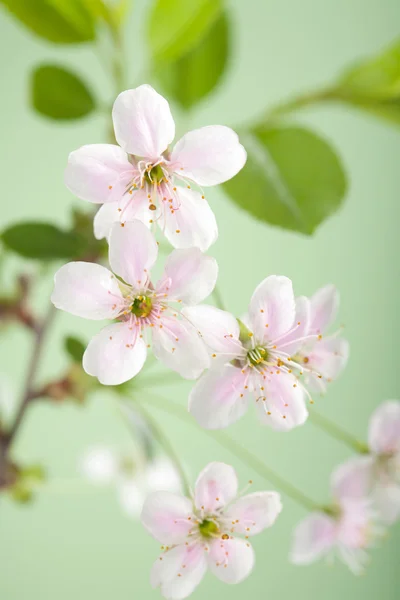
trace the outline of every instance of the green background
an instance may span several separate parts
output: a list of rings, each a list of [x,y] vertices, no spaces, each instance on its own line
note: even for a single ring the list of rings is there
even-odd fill
[[[220,190],[213,189],[207,194],[219,222],[220,238],[210,251],[219,260],[221,292],[231,312],[241,315],[255,286],[270,273],[283,274],[292,278],[297,294],[310,294],[326,283],[336,283],[341,293],[341,322],[352,347],[349,365],[340,380],[332,385],[326,398],[317,401],[315,408],[363,438],[371,410],[385,399],[400,397],[396,346],[400,334],[398,245],[400,213],[400,130],[344,107],[326,106],[300,112],[293,120],[313,127],[339,149],[351,180],[345,206],[310,238],[262,225],[230,203]],[[235,126],[253,119],[267,107],[296,93],[318,87],[332,80],[351,61],[379,51],[400,33],[400,3],[396,0],[238,0],[229,2],[235,41],[230,66],[220,87],[189,118],[179,120],[179,131],[216,122]],[[92,490],[85,486],[66,487],[48,484],[31,505],[21,506],[0,498],[0,596],[1,600],[147,599],[160,597],[149,585],[149,570],[160,546],[120,510],[112,490]],[[41,61],[58,61],[81,73],[106,104],[114,95],[91,47],[57,48],[35,38],[2,11],[0,18],[1,83],[0,108],[1,130],[1,226],[25,219],[42,219],[68,225],[73,199],[62,183],[68,152],[83,144],[104,141],[107,114],[64,125],[50,122],[34,114],[28,106],[27,75]],[[398,599],[400,532],[398,525],[374,553],[366,575],[356,578],[340,565],[330,567],[320,563],[307,567],[292,566],[287,559],[292,529],[306,512],[285,496],[283,513],[274,527],[253,539],[257,557],[255,572],[242,584],[228,588],[209,574],[192,598],[213,600],[225,593],[232,600],[248,597],[311,598]],[[105,391],[92,396],[86,406],[40,404],[30,409],[14,449],[16,459],[46,464],[51,480],[77,479],[76,464],[85,447],[102,442],[118,447],[129,445],[129,435],[117,412],[113,395]],[[252,410],[246,417],[229,431],[262,459],[319,502],[328,499],[331,468],[350,455],[348,450],[309,423],[287,435],[273,432],[259,425]],[[203,434],[197,426],[185,425],[160,411],[150,409],[171,438],[193,479],[207,462],[218,459],[235,465],[243,484],[252,477],[255,489],[269,489],[267,483]],[[99,326],[60,313],[46,349],[41,374],[43,381],[61,372],[67,363],[60,343],[65,332],[88,337]],[[11,380],[16,395],[20,391],[32,339],[19,327],[13,326],[2,332],[1,369]],[[146,58],[143,54],[144,23],[147,1],[136,1],[126,32],[131,87],[143,82]],[[159,390],[161,394],[185,405],[190,385],[185,382]],[[36,304],[42,311],[51,288],[52,264],[36,292]],[[28,264],[13,260],[2,277],[2,285],[11,286],[12,274]]]

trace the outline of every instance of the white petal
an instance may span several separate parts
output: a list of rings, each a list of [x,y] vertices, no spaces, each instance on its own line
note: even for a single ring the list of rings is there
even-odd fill
[[[69,156],[65,174],[65,183],[68,189],[79,198],[95,203],[106,203],[119,200],[125,192],[128,183],[133,177],[133,167],[129,162],[125,152],[117,146],[109,144],[95,144],[84,146],[73,152]]]
[[[175,135],[175,125],[170,110],[168,102],[149,85],[142,85],[137,88],[125,91],[119,94],[114,104],[112,114],[116,139],[120,145],[127,153],[155,160],[165,151]]]
[[[307,358],[307,367],[312,369],[318,375],[322,375],[322,377],[329,381],[336,379],[347,364],[349,353],[349,344],[347,340],[337,337],[328,337],[316,341],[309,350],[305,349],[303,352]]]
[[[278,375],[274,373],[260,383],[265,390],[261,390],[259,386],[257,395],[258,399],[256,405],[258,409],[260,418],[263,423],[278,431],[288,431],[303,424],[307,420],[308,412],[305,404],[304,395],[301,387],[297,382],[295,378],[282,372]]]
[[[185,541],[189,532],[193,528],[192,517],[192,504],[189,499],[181,495],[166,491],[157,491],[148,495],[145,501],[141,516],[142,523],[152,536],[162,544],[170,545],[177,544]]]
[[[119,501],[124,512],[129,516],[133,518],[138,518],[140,516],[145,498],[144,491],[140,489],[138,483],[134,480],[125,479],[119,482],[117,490]]]
[[[335,468],[331,477],[331,484],[332,494],[339,502],[348,499],[358,500],[366,498],[370,493],[373,485],[374,469],[374,459],[368,455],[366,456],[358,456],[350,458],[342,464]]]
[[[158,457],[147,466],[145,474],[147,488],[151,491],[164,491],[181,492],[181,481],[179,473],[171,461],[163,457]]]
[[[310,317],[310,301],[304,296],[296,298],[296,310],[293,329],[289,333],[279,340],[277,345],[279,349],[281,349],[287,354],[292,355],[296,354],[304,344],[304,337],[309,333]]]
[[[175,547],[162,554],[153,566],[151,574],[151,585],[153,588],[160,587],[163,597],[170,600],[181,600],[188,597],[200,583],[207,569],[207,565],[204,548],[199,544],[189,545],[191,546],[181,545]]]
[[[104,204],[99,210],[95,216],[94,221],[94,234],[97,239],[108,238],[113,224],[135,220],[136,219],[143,222],[147,227],[151,226],[150,220],[154,217],[149,209],[149,203],[146,192],[142,190],[137,190],[132,195],[128,193],[121,197],[121,199],[115,202]]]
[[[56,307],[77,316],[94,320],[111,319],[116,317],[124,306],[124,301],[117,280],[109,270],[98,264],[82,262],[71,262],[60,268],[54,276],[54,290],[50,299]]]
[[[252,296],[249,308],[249,315],[256,338],[259,343],[266,341],[273,341],[279,338],[289,331],[294,324],[295,314],[295,301],[292,286],[292,282],[286,277],[273,275],[268,277],[259,284]]]
[[[251,572],[253,568],[255,560],[254,551],[252,547],[249,543],[242,539],[232,538],[228,540],[216,540],[212,545],[211,551],[208,558],[208,564],[211,571],[222,581],[229,584],[236,584],[244,580]]]
[[[294,533],[290,556],[290,560],[295,564],[302,565],[309,564],[317,560],[328,553],[335,543],[335,531],[336,525],[334,520],[330,517],[322,513],[312,513],[297,525]]]
[[[171,161],[177,164],[176,172],[194,181],[200,186],[213,186],[224,182],[235,176],[243,167],[246,161],[246,152],[237,135],[230,127],[218,126],[207,126],[187,133],[176,143],[171,156]]]
[[[377,509],[379,513],[379,517],[382,522],[387,525],[391,525],[400,519],[400,485],[396,484],[380,485],[376,489],[373,497],[374,501],[374,505]]]
[[[157,244],[152,234],[146,226],[138,220],[121,224],[116,223],[112,227],[109,242],[109,260],[112,270],[135,288],[140,289],[146,286],[149,276],[149,272],[157,259],[158,251]]]
[[[173,208],[163,203],[163,215],[158,222],[160,227],[168,240],[175,248],[186,248],[197,247],[204,252],[215,242],[218,236],[218,230],[215,216],[208,203],[198,192],[178,186],[176,192],[178,206]]]
[[[218,274],[218,266],[216,260],[212,257],[204,255],[198,248],[184,249],[174,250],[167,258],[163,275],[155,289],[166,288],[169,300],[178,301],[182,301],[184,304],[193,305],[197,304],[209,296],[215,286]]]
[[[244,415],[248,408],[250,396],[246,387],[248,380],[248,373],[242,374],[242,369],[227,365],[220,368],[214,368],[205,373],[194,386],[189,397],[189,411],[201,426],[207,429],[218,429],[226,427],[235,422]]]
[[[311,313],[310,332],[320,334],[326,331],[334,321],[337,315],[339,304],[339,294],[334,285],[327,285],[316,292],[310,299]]]
[[[100,446],[98,447],[94,447],[89,449],[82,458],[80,468],[82,475],[95,484],[107,484],[111,483],[118,473],[118,461],[113,451],[105,446]]]
[[[207,465],[198,476],[195,486],[194,504],[198,510],[204,510],[205,514],[211,514],[231,501],[237,496],[238,490],[238,482],[235,470],[232,466],[219,462],[212,462]]]
[[[154,355],[169,368],[177,372],[186,379],[196,379],[209,365],[209,357],[205,345],[198,335],[196,329],[189,323],[173,317],[165,317],[161,319],[160,325],[155,325],[152,329],[153,349]]]
[[[83,357],[83,368],[89,375],[96,376],[103,385],[118,385],[133,378],[141,369],[146,359],[147,352],[145,343],[139,336],[137,332],[130,330],[129,324],[125,322],[110,325],[101,330],[90,342]]]
[[[9,422],[13,415],[14,411],[17,406],[15,392],[13,389],[7,376],[1,373],[0,376],[0,422],[4,424]]]
[[[388,454],[400,452],[400,401],[396,400],[388,400],[380,405],[374,412],[371,417],[369,425],[369,433],[368,435],[369,445],[372,451],[377,454]]]
[[[282,504],[279,493],[273,492],[256,492],[242,497],[229,506],[228,510],[224,511],[224,515],[230,518],[235,524],[233,525],[234,533],[238,533],[249,536],[254,535],[273,525],[282,509]]]

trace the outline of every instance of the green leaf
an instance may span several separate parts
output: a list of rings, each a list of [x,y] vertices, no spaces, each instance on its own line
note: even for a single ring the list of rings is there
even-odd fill
[[[77,76],[63,68],[53,65],[44,65],[35,69],[31,78],[31,96],[32,104],[37,111],[41,114],[52,119],[63,120],[78,119],[91,113],[95,107],[95,103],[91,93],[86,86]]]
[[[57,227],[50,224],[37,222],[27,222],[12,226],[3,231],[1,235],[1,239],[8,249],[12,250],[23,257],[28,258],[46,261],[61,259],[69,259],[74,258],[82,254],[85,249],[85,240],[81,237],[73,232],[64,231]]]
[[[92,41],[95,37],[94,21],[81,0],[0,0],[3,5],[21,22],[29,29],[39,36],[53,43],[68,44]]]
[[[170,61],[175,60],[189,51],[200,41],[221,13],[223,0],[156,0],[150,15],[148,26],[148,41],[154,61]]]
[[[211,92],[218,83],[226,67],[229,51],[229,21],[225,11],[214,23],[198,45],[176,61],[166,65],[161,61],[156,64],[155,75],[167,95],[173,98],[186,109],[190,108]]]
[[[242,140],[248,153],[247,163],[235,178],[225,183],[224,188],[233,201],[258,219],[280,227],[310,235],[315,231],[316,227],[337,210],[342,203],[346,190],[346,177],[338,157],[328,143],[311,132],[302,128],[281,126],[272,128],[260,127],[243,136]]]
[[[77,338],[72,336],[68,336],[65,340],[64,344],[67,354],[71,357],[74,362],[81,363],[86,347],[82,341]]]

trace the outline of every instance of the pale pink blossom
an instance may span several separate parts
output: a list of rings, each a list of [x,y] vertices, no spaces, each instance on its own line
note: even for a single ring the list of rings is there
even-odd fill
[[[249,575],[254,566],[254,552],[247,538],[259,533],[274,523],[282,508],[279,494],[275,492],[258,492],[238,497],[238,485],[236,473],[232,467],[223,463],[214,462],[209,464],[200,474],[196,482],[194,495],[192,499],[166,492],[155,492],[146,499],[141,516],[142,523],[155,539],[165,546],[162,553],[154,564],[151,574],[151,584],[153,588],[159,587],[163,596],[171,600],[180,600],[189,596],[199,584],[208,569],[222,581],[231,584],[239,583]],[[236,534],[243,535],[246,539],[237,538]]]
[[[103,144],[87,145],[70,154],[65,176],[66,186],[79,198],[102,205],[94,221],[94,231],[97,238],[107,237],[113,222],[124,222],[134,219],[142,220],[147,226],[158,225],[172,245],[177,248],[198,247],[204,251],[216,240],[218,234],[216,220],[202,192],[202,187],[212,186],[222,183],[235,176],[245,163],[246,153],[235,132],[228,127],[216,125],[204,127],[185,134],[170,151],[169,146],[175,137],[175,124],[171,114],[168,102],[149,85],[142,85],[137,88],[122,92],[115,101],[112,114],[116,139],[119,145]]]
[[[345,462],[333,472],[331,480],[332,505],[325,510],[313,512],[295,528],[290,558],[293,563],[300,565],[310,564],[323,557],[331,561],[337,557],[345,563],[354,574],[362,573],[369,559],[368,550],[374,546],[378,538],[384,534],[379,518],[367,496],[361,492],[364,484],[360,478],[350,481],[348,475],[348,466]],[[349,485],[361,488],[357,498],[349,498]]]
[[[154,286],[150,278],[150,271],[157,259],[158,247],[149,229],[138,220],[123,224],[113,224],[109,242],[109,260],[112,272],[100,265],[82,262],[74,262],[64,265],[56,274],[52,301],[56,307],[80,317],[96,320],[115,319],[114,323],[105,327],[90,341],[83,358],[83,367],[88,374],[95,376],[105,385],[118,385],[134,377],[141,369],[145,361],[149,345],[146,340],[150,331],[154,355],[168,367],[176,371],[183,377],[190,379],[197,378],[208,364],[209,360],[206,350],[194,327],[185,319],[180,318],[181,304],[193,305],[207,297],[213,289],[216,281],[218,268],[214,258],[203,255],[198,248],[174,250],[167,258],[162,278]]]

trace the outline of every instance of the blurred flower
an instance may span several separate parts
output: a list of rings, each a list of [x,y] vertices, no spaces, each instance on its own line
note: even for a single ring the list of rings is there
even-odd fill
[[[355,574],[362,573],[369,559],[367,550],[375,545],[376,540],[383,535],[384,530],[380,524],[379,518],[367,496],[361,493],[355,498],[349,498],[349,486],[360,487],[360,493],[362,489],[362,483],[359,479],[349,480],[346,462],[333,472],[331,480],[331,488],[333,499],[333,506],[328,508],[325,512],[313,512],[295,528],[290,558],[293,563],[300,565],[310,564],[323,557],[328,557],[332,559],[337,555],[349,568]]]
[[[0,374],[0,425],[9,424],[14,412],[15,408],[15,395],[13,390],[8,379],[4,374]]]
[[[116,139],[120,146],[105,144],[87,145],[70,154],[65,176],[66,186],[79,198],[104,205],[99,211],[94,221],[95,236],[100,239],[108,236],[112,223],[139,219],[149,226],[156,222],[172,245],[177,248],[198,247],[204,251],[217,239],[217,227],[214,215],[202,194],[191,189],[189,182],[201,186],[214,186],[230,179],[245,165],[246,153],[235,132],[226,126],[210,126],[189,132],[180,139],[171,152],[167,149],[175,134],[175,127],[168,102],[149,85],[142,85],[135,89],[122,92],[115,101],[112,114]]]
[[[154,287],[148,273],[156,261],[158,250],[157,245],[150,231],[139,220],[124,224],[114,224],[110,236],[109,260],[112,269],[120,278],[101,265],[82,262],[73,262],[65,265],[56,272],[52,301],[56,307],[81,317],[95,320],[118,319],[118,322],[105,327],[90,342],[83,357],[83,367],[88,374],[95,376],[105,385],[118,385],[134,377],[141,369],[145,361],[147,352],[144,337],[145,329],[152,332],[153,351],[157,358],[184,377],[190,379],[197,378],[208,364],[208,356],[204,345],[193,326],[185,320],[178,320],[179,310],[170,303],[196,304],[209,295],[215,286],[218,268],[215,259],[205,256],[197,248],[174,250],[167,259],[163,275]]]
[[[131,517],[138,518],[142,509],[143,503],[147,495],[155,490],[180,491],[181,487],[179,474],[170,461],[163,457],[157,457],[151,460],[142,458],[139,454],[120,455],[106,446],[90,448],[84,456],[80,465],[80,470],[84,477],[96,485],[110,485],[115,486],[119,502],[125,513]]]
[[[182,599],[188,597],[199,584],[208,568],[223,582],[231,584],[239,583],[249,575],[254,565],[254,552],[251,545],[245,540],[236,537],[231,534],[241,534],[247,537],[257,534],[274,523],[282,508],[279,494],[275,492],[258,492],[238,498],[238,485],[236,473],[232,467],[223,463],[214,462],[209,464],[200,474],[195,485],[194,500],[178,495],[165,492],[153,492],[145,501],[141,517],[142,523],[154,538],[166,546],[162,554],[153,566],[151,574],[151,584],[153,588],[160,587],[162,595],[169,599]]]

